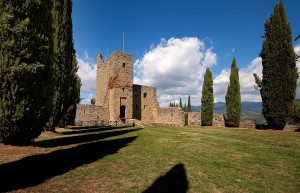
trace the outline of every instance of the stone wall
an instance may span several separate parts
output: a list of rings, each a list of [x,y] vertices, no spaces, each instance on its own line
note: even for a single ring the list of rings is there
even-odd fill
[[[109,118],[108,109],[101,106],[96,105],[78,104],[77,107],[76,111],[75,124],[77,126],[102,126],[109,125]]]
[[[201,125],[201,112],[188,112],[188,124],[191,125]],[[213,117],[213,126],[224,127],[225,127],[225,122],[224,115],[222,114],[214,114]],[[247,120],[245,121],[241,121],[239,127],[242,128],[255,128],[256,126],[256,125],[253,121]]]
[[[145,86],[137,85],[133,85],[133,118],[146,122],[149,122],[154,123],[156,119],[157,110],[159,106],[156,95],[156,88],[154,87]]]
[[[225,127],[225,122],[224,115],[222,114],[213,114],[213,126],[224,127]]]
[[[170,107],[166,108],[159,108],[157,111],[157,118],[155,123],[159,124],[175,126],[184,126],[185,124],[185,114],[180,108],[176,107]]]
[[[199,112],[190,112],[186,113],[188,114],[188,125],[201,125],[201,113]]]
[[[188,112],[188,124],[191,125],[201,125],[201,112]],[[213,126],[219,126],[223,127],[225,126],[225,122],[224,117],[222,114],[214,114],[213,117]]]

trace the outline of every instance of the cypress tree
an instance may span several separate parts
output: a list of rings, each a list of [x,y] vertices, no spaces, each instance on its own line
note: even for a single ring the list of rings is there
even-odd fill
[[[40,135],[51,113],[52,106],[53,90],[52,84],[53,80],[52,59],[53,50],[52,41],[52,34],[51,1],[25,0],[21,1],[5,0],[0,0],[0,142],[7,144],[16,144],[20,145],[27,144]]]
[[[242,105],[241,102],[240,88],[239,79],[239,75],[235,57],[234,57],[232,61],[230,76],[230,81],[225,98],[226,102],[226,106],[227,124],[228,126],[237,127],[239,126],[240,122]]]
[[[209,68],[207,68],[204,77],[203,87],[202,89],[201,108],[201,124],[204,126],[211,126],[213,121],[213,110],[214,104],[213,87],[213,83],[212,74]]]
[[[180,102],[179,106],[182,110],[182,101],[180,97]]]
[[[49,130],[54,131],[56,126],[60,123],[65,124],[65,120],[67,115],[70,108],[73,110],[75,101],[72,101],[74,97],[72,91],[72,87],[76,86],[76,84],[72,82],[76,81],[75,77],[77,70],[77,62],[73,61],[77,59],[74,57],[75,53],[73,44],[72,25],[72,20],[71,16],[72,10],[72,0],[53,0],[53,6],[52,10],[54,33],[54,54],[55,58],[54,62],[55,78],[55,91],[54,95],[52,116],[49,120],[47,128]],[[78,98],[77,96],[74,98]]]
[[[190,95],[188,97],[188,101],[187,112],[191,112],[193,110],[191,108]]]
[[[271,15],[269,20],[267,20],[264,26],[265,30],[264,39],[260,56],[262,58],[263,74],[262,81],[255,73],[254,76],[257,84],[257,88],[259,88],[262,99],[262,112],[269,126],[278,129],[282,129],[285,125],[290,112],[290,107],[292,106],[296,91],[298,75],[296,64],[297,56],[293,49],[292,40],[292,35],[290,23],[288,22],[282,0],[280,3],[275,5],[274,11]]]

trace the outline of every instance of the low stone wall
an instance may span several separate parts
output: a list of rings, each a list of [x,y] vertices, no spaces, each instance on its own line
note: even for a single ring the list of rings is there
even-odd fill
[[[188,125],[201,125],[201,112],[188,112]],[[214,114],[213,117],[213,126],[218,126],[223,127],[225,126],[225,122],[224,117],[222,114]]]
[[[106,126],[110,124],[108,120],[109,120],[109,114],[107,109],[101,106],[93,105],[82,104],[78,104],[77,107],[76,111],[75,124],[77,126]]]
[[[186,113],[188,114],[188,125],[201,125],[201,113],[199,112],[190,112]]]
[[[248,120],[244,121],[240,122],[240,123],[239,127],[242,128],[256,128],[256,124],[252,121],[251,120]]]
[[[222,114],[213,114],[213,126],[224,127],[225,127],[225,122],[224,115]]]
[[[157,119],[155,123],[158,124],[168,125],[177,126],[184,126],[185,124],[185,114],[180,108],[176,107],[169,107],[167,108],[159,108],[157,112]]]

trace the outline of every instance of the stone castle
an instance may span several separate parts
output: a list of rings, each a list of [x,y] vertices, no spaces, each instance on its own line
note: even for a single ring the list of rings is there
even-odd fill
[[[78,105],[77,109],[75,123],[81,125],[87,125],[94,124],[101,125],[126,123],[127,120],[136,119],[145,122],[155,123],[157,119],[157,114],[159,107],[157,100],[155,87],[145,86],[133,84],[133,59],[132,55],[118,51],[114,51],[110,57],[105,62],[101,54],[97,54],[96,96],[95,105]]]
[[[134,120],[139,120],[145,123],[169,125],[175,126],[194,125],[201,125],[201,112],[183,112],[180,108],[176,107],[161,108],[157,102],[156,87],[145,86],[133,84],[133,59],[132,55],[118,51],[114,51],[108,59],[104,61],[101,54],[97,54],[96,97],[94,105],[78,104],[76,112],[75,125],[80,126],[96,126],[133,124]],[[225,126],[224,116],[219,114],[214,114],[213,125],[218,126]]]
[[[127,119],[136,119],[148,122],[155,122],[156,116],[156,112],[159,107],[156,96],[156,88],[154,87],[144,86],[133,84],[133,59],[132,55],[128,54],[118,51],[114,51],[112,55],[104,63],[102,56],[98,53],[97,60],[96,92],[96,105],[106,108],[109,116],[109,121],[115,121],[120,120],[124,122]]]

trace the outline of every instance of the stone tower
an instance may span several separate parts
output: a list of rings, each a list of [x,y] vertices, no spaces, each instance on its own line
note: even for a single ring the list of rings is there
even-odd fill
[[[114,51],[112,55],[104,62],[102,57],[99,53],[97,56],[97,65],[96,88],[96,105],[102,106],[108,110],[110,122],[111,121],[128,118],[132,118],[133,112],[132,113],[133,101],[133,59],[132,55],[128,54],[118,51]]]

